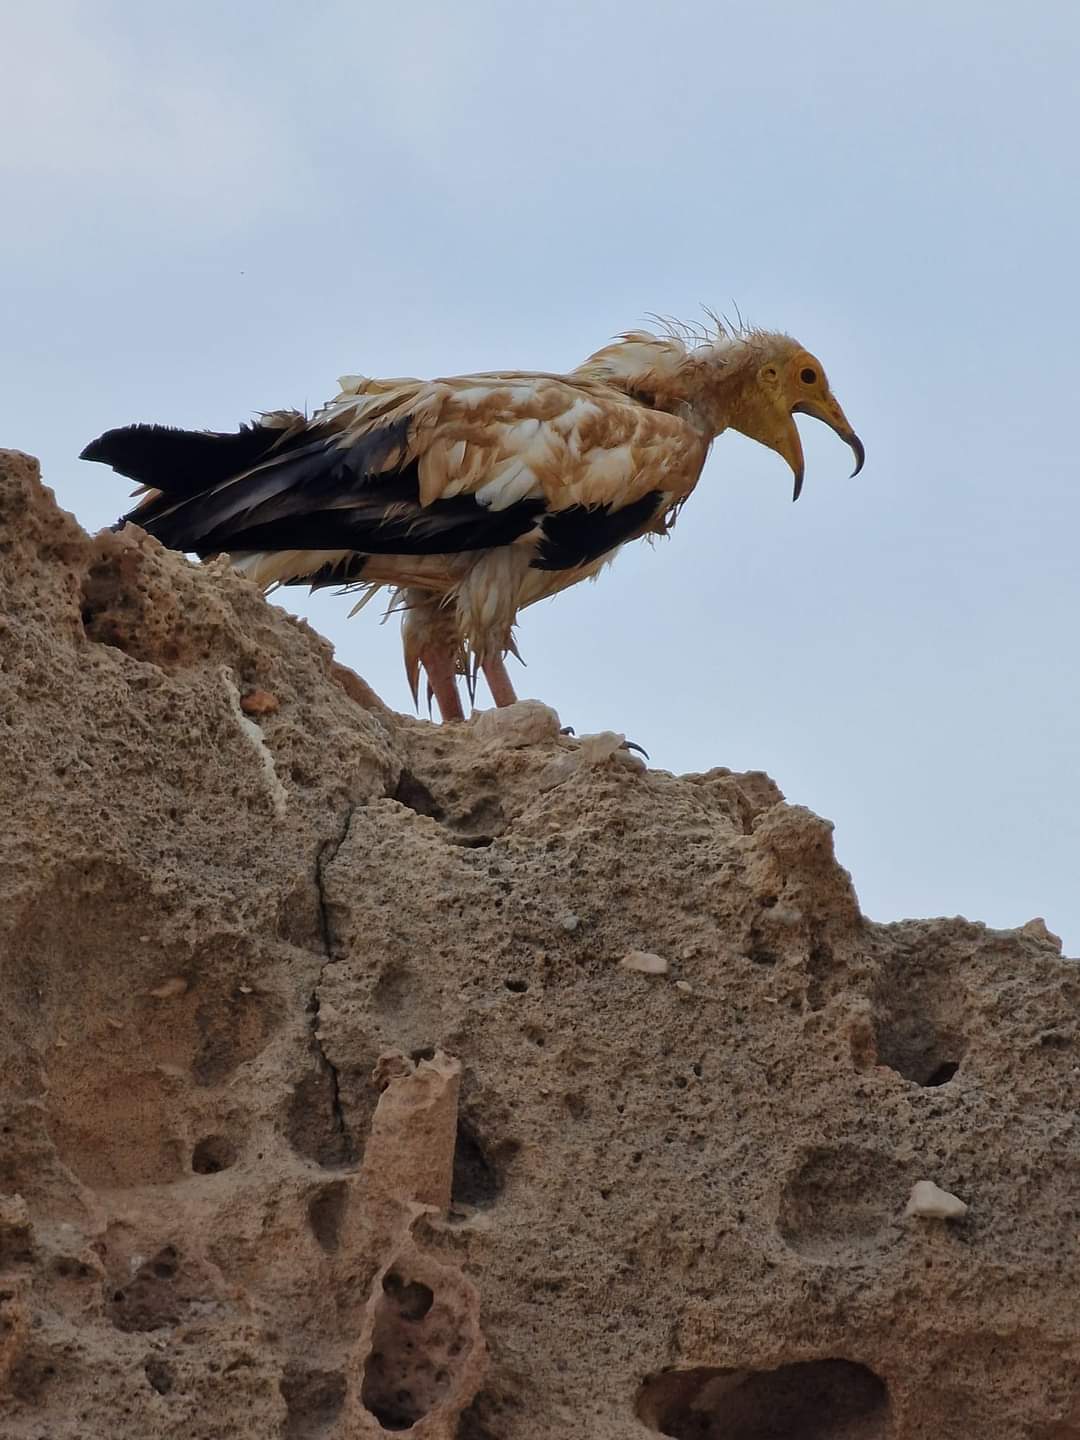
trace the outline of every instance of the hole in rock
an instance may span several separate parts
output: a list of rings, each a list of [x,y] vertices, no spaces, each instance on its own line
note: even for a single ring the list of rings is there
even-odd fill
[[[274,1006],[252,996],[239,996],[232,986],[227,993],[208,996],[195,1010],[195,1021],[198,1034],[198,1047],[191,1064],[191,1072],[197,1084],[208,1087],[220,1084],[246,1060],[258,1054],[277,1022]]]
[[[463,813],[447,816],[444,821],[448,839],[453,843],[469,847],[487,847],[507,829],[507,821],[497,795],[482,795]]]
[[[867,1367],[844,1360],[830,1359],[785,1365],[773,1370],[736,1370],[705,1367],[661,1373],[646,1380],[638,1395],[636,1410],[639,1419],[657,1433],[678,1440],[885,1440],[889,1413],[888,1391],[883,1381]]]
[[[54,1261],[53,1267],[55,1274],[64,1279],[74,1279],[81,1280],[89,1278],[93,1273],[89,1265],[67,1257],[61,1257]],[[31,1257],[28,1253],[25,1257],[28,1261]]]
[[[125,570],[131,571],[131,564],[124,565],[124,557],[109,557],[95,562],[88,571],[83,582],[81,613],[82,626],[89,640],[125,651],[131,642],[131,631],[138,618],[139,605],[137,597],[125,593]]]
[[[953,1033],[942,1033],[924,1017],[911,1017],[908,1021],[884,1030],[879,1027],[877,1038],[878,1062],[890,1067],[906,1079],[924,1087],[940,1086],[952,1078],[958,1071],[964,1043]]]
[[[307,1370],[288,1368],[281,1380],[279,1386],[287,1413],[284,1431],[284,1440],[317,1440],[330,1434],[342,1410],[346,1392],[346,1378],[337,1371]]]
[[[755,942],[749,952],[749,958],[752,963],[764,966],[773,966],[778,964],[781,958],[779,954],[762,944]]]
[[[521,979],[509,978],[504,981],[505,988],[512,993],[519,994],[527,992],[529,988],[528,982]]]
[[[237,1156],[236,1148],[230,1140],[221,1135],[211,1135],[200,1140],[194,1148],[192,1156],[192,1169],[194,1173],[204,1175],[216,1174],[229,1168],[235,1163]]]
[[[962,1028],[967,999],[941,959],[902,957],[883,973],[875,998],[874,1032],[878,1063],[890,1067],[906,1079],[924,1087],[943,1085],[957,1073],[967,1047]]]
[[[127,1286],[112,1291],[107,1309],[112,1324],[119,1330],[126,1332],[146,1332],[175,1325],[180,1319],[183,1303],[174,1283],[179,1270],[179,1257],[175,1247],[168,1245],[141,1266]]]
[[[494,1385],[482,1389],[460,1415],[455,1440],[503,1440],[514,1431],[523,1408],[523,1401],[520,1395]]]
[[[494,1203],[502,1189],[504,1182],[497,1155],[492,1155],[465,1122],[459,1119],[453,1163],[452,1197],[453,1203],[479,1208],[489,1207]],[[510,1143],[501,1147],[501,1155],[508,1159],[517,1150],[516,1144]]]
[[[288,1139],[298,1153],[326,1168],[341,1166],[353,1160],[352,1139],[342,1125],[338,1109],[333,1075],[328,1066],[314,1068],[295,1086],[289,1101],[285,1130]]]
[[[430,1310],[434,1300],[434,1293],[431,1288],[419,1281],[407,1282],[396,1272],[390,1270],[382,1281],[384,1294],[391,1296],[402,1319],[410,1321],[421,1320]]]
[[[151,1264],[152,1272],[158,1279],[173,1279],[177,1273],[178,1263],[178,1256],[175,1247],[170,1245],[163,1248],[154,1259]]]
[[[330,1254],[339,1248],[341,1226],[347,1201],[347,1190],[344,1182],[335,1182],[318,1190],[308,1203],[308,1217],[312,1232],[322,1249]]]
[[[440,821],[444,813],[428,786],[408,770],[403,770],[391,798],[404,805],[418,814]]]
[[[50,1382],[56,1375],[56,1368],[52,1363],[43,1362],[39,1355],[30,1350],[18,1359],[7,1376],[6,1388],[16,1400],[32,1404],[39,1404],[45,1396]],[[36,1430],[35,1435],[43,1433]],[[48,1432],[44,1432],[47,1440]]]
[[[1039,1036],[1039,1043],[1042,1048],[1054,1050],[1064,1050],[1070,1048],[1071,1040],[1069,1035],[1053,1031],[1048,1031]]]
[[[838,969],[832,949],[827,943],[819,939],[812,944],[807,960],[807,984],[806,995],[807,1003],[811,1011],[818,1011],[822,1009],[838,983],[842,983],[842,974],[838,974]]]
[[[167,1395],[174,1387],[174,1376],[171,1366],[163,1360],[157,1357],[152,1357],[147,1359],[144,1365],[144,1371],[151,1387],[161,1395]]]
[[[383,1295],[376,1314],[371,1350],[366,1360],[361,1393],[362,1402],[386,1431],[408,1430],[438,1405],[452,1384],[448,1358],[461,1353],[463,1346],[452,1311],[443,1303],[434,1314],[435,1294],[429,1286],[392,1268],[382,1280]]]
[[[777,1228],[790,1248],[812,1259],[850,1264],[861,1260],[867,1252],[888,1245],[898,1233],[894,1222],[910,1189],[911,1179],[903,1165],[888,1154],[855,1146],[814,1147],[782,1188]]]

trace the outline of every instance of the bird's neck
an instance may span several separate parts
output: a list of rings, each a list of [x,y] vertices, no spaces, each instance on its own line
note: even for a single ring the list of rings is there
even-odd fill
[[[573,372],[576,376],[602,382],[653,408],[676,414],[689,422],[709,442],[732,424],[739,411],[753,362],[752,346],[742,339],[725,339],[712,345],[690,350],[678,339],[656,336],[642,332],[631,332],[593,355]]]
[[[689,353],[682,377],[685,400],[692,423],[712,440],[729,428],[738,425],[739,418],[754,391],[755,353],[753,345],[745,340],[731,338],[713,347]]]

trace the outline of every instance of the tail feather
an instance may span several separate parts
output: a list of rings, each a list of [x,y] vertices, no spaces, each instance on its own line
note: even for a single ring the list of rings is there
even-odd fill
[[[291,430],[291,425],[244,424],[234,433],[191,431],[153,424],[136,424],[108,431],[85,447],[79,458],[108,464],[118,473],[149,487],[179,498],[199,494],[263,461]],[[280,418],[302,422],[303,417],[297,412]]]

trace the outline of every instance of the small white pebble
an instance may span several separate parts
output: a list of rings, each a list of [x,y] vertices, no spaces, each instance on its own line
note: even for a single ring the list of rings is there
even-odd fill
[[[969,1206],[956,1196],[942,1189],[930,1180],[921,1180],[913,1186],[905,1211],[905,1215],[925,1218],[946,1219],[960,1218],[967,1213]]]
[[[628,970],[646,974],[657,975],[667,973],[669,967],[666,959],[653,953],[639,950],[633,950],[623,957],[619,963],[624,968]]]
[[[579,928],[580,922],[578,915],[567,913],[560,918],[559,922],[561,929],[568,933],[573,933]]]
[[[147,994],[155,998],[166,999],[176,997],[185,993],[188,988],[188,981],[182,977],[177,976],[170,978],[148,991]]]
[[[677,980],[675,983],[675,988],[686,994],[693,994],[693,988],[691,984],[684,980]]]
[[[253,988],[246,984],[242,983],[237,986],[239,992],[246,995],[253,993]]]

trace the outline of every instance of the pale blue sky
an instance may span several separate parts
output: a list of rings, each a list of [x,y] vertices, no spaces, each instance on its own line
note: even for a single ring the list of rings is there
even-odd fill
[[[874,918],[959,912],[1006,927],[1040,914],[1080,953],[1080,684],[1074,635],[1080,598],[1076,380],[1080,9],[1070,2],[819,0],[490,3],[144,4],[41,0],[3,17],[0,443],[37,453],[60,500],[93,530],[124,508],[128,483],[75,457],[100,430],[136,419],[224,429],[266,407],[319,404],[344,372],[429,375],[502,367],[564,369],[651,310],[695,318],[700,302],[794,334],[820,356],[869,457],[855,481],[844,445],[808,420],[806,492],[794,507],[783,462],[737,436],[723,436],[670,541],[625,552],[604,577],[524,616],[519,691],[549,700],[578,730],[622,729],[672,769],[766,768],[789,796],[836,821],[838,852]],[[342,656],[399,708],[408,703],[395,622],[381,627],[373,606],[350,623],[346,600],[280,595],[332,638]]]

